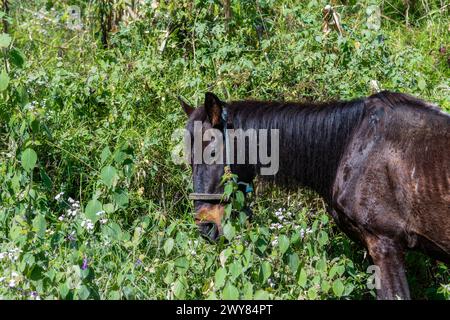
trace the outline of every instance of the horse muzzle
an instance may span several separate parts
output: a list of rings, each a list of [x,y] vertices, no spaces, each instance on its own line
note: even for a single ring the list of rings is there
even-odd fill
[[[224,215],[224,206],[217,204],[203,204],[197,211],[195,217],[195,221],[202,236],[206,238],[211,241],[215,242],[221,237],[223,233],[222,226],[222,219]]]

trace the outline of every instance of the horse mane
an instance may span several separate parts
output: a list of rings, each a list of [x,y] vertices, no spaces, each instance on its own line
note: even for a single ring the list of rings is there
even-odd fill
[[[326,198],[330,197],[331,187],[334,181],[338,166],[350,137],[364,115],[364,99],[357,99],[352,101],[334,101],[323,103],[312,103],[261,101],[248,100],[231,102],[228,107],[231,111],[234,128],[251,129],[279,129],[280,138],[279,151],[279,172],[272,176],[261,176],[262,179],[287,188],[296,188],[300,185],[310,187]],[[254,169],[259,172],[257,165]]]
[[[392,108],[398,107],[400,105],[406,105],[427,110],[431,110],[435,111],[442,112],[439,106],[429,103],[423,100],[408,94],[402,93],[393,92],[385,90],[375,94],[367,98],[372,100],[379,99],[383,103],[388,106]]]

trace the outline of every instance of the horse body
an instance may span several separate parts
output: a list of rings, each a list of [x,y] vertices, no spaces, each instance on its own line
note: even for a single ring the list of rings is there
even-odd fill
[[[261,177],[283,187],[307,186],[318,192],[327,203],[329,212],[339,226],[346,234],[366,247],[375,264],[380,268],[381,287],[378,291],[378,299],[410,298],[405,274],[404,255],[407,249],[419,250],[439,260],[450,264],[450,116],[423,101],[408,95],[388,92],[382,92],[367,98],[346,102],[333,102],[322,104],[304,104],[277,102],[242,101],[225,104],[213,95],[206,99],[204,107],[186,113],[191,114],[188,129],[194,120],[201,120],[207,128],[216,126],[221,111],[226,105],[233,128],[280,129],[279,170],[275,175]],[[223,165],[194,165],[193,175],[196,192],[212,191],[221,192],[221,187],[217,180],[223,172]],[[220,204],[201,201],[196,201],[196,209],[202,220],[214,222],[220,231]],[[258,173],[259,165],[231,165],[232,171],[245,181],[250,182]]]
[[[437,259],[450,264],[450,117],[419,100],[407,96],[384,92],[383,95],[371,97],[366,101],[366,116],[354,133],[342,158],[333,187],[332,203],[330,212],[341,228],[366,246],[375,264],[381,268],[381,289],[378,297],[391,299],[396,297],[409,298],[409,292],[406,280],[403,260],[406,249],[420,250]]]

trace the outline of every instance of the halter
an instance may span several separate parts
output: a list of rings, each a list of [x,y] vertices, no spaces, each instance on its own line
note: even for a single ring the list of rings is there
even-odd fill
[[[229,140],[228,129],[228,110],[224,107],[221,114],[221,119],[223,126],[224,130],[225,142],[225,160],[226,165],[231,169],[231,163],[232,163]],[[223,199],[223,193],[189,193],[189,200],[202,200],[219,201]],[[253,192],[253,188],[251,183],[248,183],[240,181],[239,180],[238,185],[242,185],[245,186],[245,194]]]

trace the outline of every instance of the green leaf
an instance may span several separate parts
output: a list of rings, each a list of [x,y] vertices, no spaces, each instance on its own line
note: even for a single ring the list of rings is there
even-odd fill
[[[16,48],[14,48],[10,50],[10,59],[11,63],[20,68],[22,68],[25,62],[25,57],[22,52],[18,49]]]
[[[96,214],[102,211],[102,203],[95,199],[91,199],[87,204],[85,210],[85,214],[86,218],[90,220],[94,223],[99,219],[99,216]]]
[[[342,276],[344,274],[345,270],[345,266],[343,265],[339,265],[336,267],[337,273],[340,275],[338,276]]]
[[[234,226],[231,225],[231,223],[228,223],[224,226],[223,231],[224,235],[227,240],[231,241],[234,237],[236,232]]]
[[[303,288],[304,288],[307,282],[307,274],[305,270],[303,268],[300,272],[298,283],[298,285]]]
[[[120,300],[120,292],[116,290],[112,291],[108,294],[108,300]]]
[[[69,287],[67,283],[68,282],[65,282],[59,285],[59,291],[61,298],[65,299],[69,292]]]
[[[348,284],[347,284],[344,291],[344,295],[347,296],[351,294],[351,293],[354,289],[354,285],[350,283]]]
[[[222,287],[225,283],[225,281],[227,273],[226,269],[221,267],[215,273],[215,287],[218,289]]]
[[[108,146],[104,148],[101,153],[101,161],[102,165],[111,155],[111,152]]]
[[[343,293],[345,288],[344,285],[340,279],[338,279],[334,281],[332,287],[334,293],[337,297],[341,297]]]
[[[322,271],[326,271],[327,269],[327,263],[325,259],[323,258],[322,258],[318,260],[315,267],[317,269],[315,270]]]
[[[86,300],[89,297],[90,293],[89,289],[84,285],[82,285],[77,291],[77,293],[78,297],[82,300]]]
[[[294,274],[296,273],[300,264],[300,260],[298,255],[297,253],[293,253],[288,256],[288,264],[291,270]]]
[[[251,282],[247,282],[244,284],[243,291],[243,298],[246,300],[251,300],[253,297],[253,284]]]
[[[108,186],[108,187],[112,187],[116,183],[118,179],[117,170],[112,166],[106,166],[102,168],[101,173],[101,178],[104,184]]]
[[[111,203],[106,203],[108,204],[103,205],[103,209],[104,209],[106,213],[110,214],[114,212],[115,210],[114,205]]]
[[[9,77],[7,73],[3,70],[0,74],[0,92],[4,91],[8,87],[9,81]]]
[[[113,156],[114,160],[117,164],[121,164],[126,160],[127,156],[127,154],[126,153],[119,150],[116,150]]]
[[[327,293],[331,286],[330,285],[328,281],[327,280],[323,280],[321,284],[321,290],[325,293]]]
[[[18,103],[19,103],[21,107],[22,107],[26,106],[29,102],[29,98],[27,90],[24,86],[20,85],[16,88]]]
[[[0,33],[0,48],[6,48],[10,45],[11,41],[11,37],[7,34],[6,33],[2,33],[1,35]]]
[[[184,299],[185,297],[186,290],[184,285],[180,280],[176,280],[173,287],[173,292],[175,297],[179,299]]]
[[[418,87],[422,92],[426,87],[426,81],[422,78],[420,78],[418,82]]]
[[[321,231],[319,232],[318,241],[320,246],[325,246],[328,242],[328,235],[325,231]]]
[[[278,244],[281,254],[284,254],[287,250],[289,247],[290,243],[289,238],[285,235],[280,235],[278,239]]]
[[[233,193],[233,184],[231,183],[229,183],[225,185],[224,190],[224,194],[227,198],[228,197]]]
[[[41,179],[45,187],[50,190],[51,189],[53,184],[50,178],[45,171],[46,170],[40,169],[40,173]]]
[[[33,219],[33,224],[32,222],[33,228],[33,230],[37,233],[39,237],[43,238],[45,236],[46,226],[46,221],[44,215],[40,214]]]
[[[267,291],[260,289],[261,290],[257,290],[254,296],[254,299],[257,300],[269,300],[269,293]]]
[[[337,266],[335,265],[333,265],[329,272],[328,276],[330,277],[328,278],[333,278],[337,273]]]
[[[124,208],[126,207],[129,202],[129,198],[127,193],[125,190],[121,190],[119,191],[114,193],[113,198],[117,206]]]
[[[208,295],[206,299],[207,300],[218,300],[217,296],[215,292],[211,291]]]
[[[228,283],[224,289],[223,288],[222,297],[225,300],[235,300],[239,299],[239,293],[236,287],[229,283]]]
[[[21,163],[24,169],[29,172],[35,167],[37,160],[37,155],[36,153],[33,149],[29,148],[28,148],[22,153],[21,158]]]
[[[232,209],[232,205],[233,204],[229,203],[225,206],[224,212],[224,216],[226,220],[227,219],[231,216],[232,211],[233,207]]]
[[[308,297],[310,300],[314,300],[316,299],[318,295],[317,294],[317,290],[313,287],[311,287],[308,291],[307,293]]]
[[[239,261],[236,261],[232,263],[229,268],[230,269],[231,279],[234,280],[238,277],[239,277],[242,272],[242,267]]]
[[[177,259],[176,259],[174,264],[177,269],[177,272],[182,274],[186,273],[189,267],[189,262],[186,258],[182,257],[181,257]]]
[[[243,206],[245,201],[245,197],[242,191],[241,192],[240,190],[236,192],[236,199],[237,203],[241,206]]]
[[[166,256],[168,256],[172,250],[174,246],[174,239],[172,238],[170,238],[166,240],[164,244],[163,248],[165,252]]]
[[[261,282],[264,283],[267,281],[270,276],[272,272],[271,264],[269,262],[265,261],[261,264],[260,273]]]

